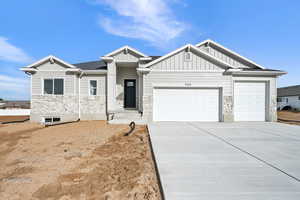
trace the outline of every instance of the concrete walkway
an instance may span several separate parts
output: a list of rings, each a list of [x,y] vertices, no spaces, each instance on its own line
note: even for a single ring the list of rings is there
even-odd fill
[[[295,126],[276,123],[193,123],[166,122],[148,124],[153,148],[159,172],[164,194],[165,200],[207,200],[283,200],[300,199],[300,126]]]

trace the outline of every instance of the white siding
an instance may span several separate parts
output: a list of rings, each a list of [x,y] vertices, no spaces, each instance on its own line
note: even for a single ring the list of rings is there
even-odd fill
[[[163,72],[153,71],[146,75],[144,81],[144,95],[152,95],[152,91],[153,87],[158,86],[177,86],[186,87],[186,84],[195,87],[222,87],[224,96],[232,96],[232,77],[228,75],[223,75],[223,73],[213,72]]]
[[[248,65],[242,62],[237,58],[234,58],[228,55],[213,47],[209,47],[208,53],[214,56],[219,59],[224,61],[229,64],[236,67],[243,68],[251,68],[251,65]]]
[[[89,80],[97,80],[97,96],[106,96],[106,75],[86,75],[82,77],[80,81],[80,90],[81,96],[89,96]]]
[[[123,61],[126,62],[138,62],[138,58],[139,60],[138,56],[129,51],[127,51],[129,52],[125,54],[124,51],[121,51],[121,52],[115,55],[114,58],[117,62]]]
[[[57,63],[53,63],[53,64],[48,61],[42,64],[37,67],[38,70],[46,70],[59,71],[68,69],[66,67],[62,65]]]
[[[290,96],[286,97],[278,97],[282,99],[282,102],[279,102],[277,103],[281,110],[284,106],[290,106],[294,109],[300,110],[300,96]]]
[[[152,68],[156,70],[173,71],[221,71],[225,70],[221,67],[211,62],[192,52],[191,53],[191,57],[190,61],[186,61],[185,58],[185,51],[182,51],[152,66]]]
[[[76,75],[74,74],[70,74],[64,71],[37,71],[36,73],[32,75],[32,95],[42,95],[43,93],[43,80],[47,78],[63,78],[64,80],[64,94],[67,95],[75,95],[74,91],[76,91],[76,85],[75,81],[76,79]]]
[[[102,120],[106,119],[106,75],[86,75],[81,78],[80,83],[80,112],[81,110],[80,116],[82,120]],[[95,96],[91,96],[89,92],[89,84],[90,80],[97,80],[97,95]]]

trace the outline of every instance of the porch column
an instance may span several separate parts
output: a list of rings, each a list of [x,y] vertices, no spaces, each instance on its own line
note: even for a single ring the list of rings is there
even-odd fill
[[[112,62],[109,62],[107,68],[107,111],[110,112],[115,110],[116,106],[116,64],[113,60]]]

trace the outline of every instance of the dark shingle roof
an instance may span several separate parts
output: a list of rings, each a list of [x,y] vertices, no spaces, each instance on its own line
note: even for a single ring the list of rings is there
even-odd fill
[[[106,70],[107,68],[107,64],[102,60],[98,60],[100,61],[93,61],[80,63],[74,64],[73,65],[83,70]]]
[[[106,70],[107,68],[107,64],[102,60],[98,60],[100,61],[92,61],[80,63],[72,64],[75,66],[83,70]],[[153,59],[147,62],[150,62],[157,59],[161,57],[162,56],[149,56]]]
[[[278,97],[289,96],[300,96],[300,85],[294,85],[296,86],[292,86],[280,88],[277,89],[277,95]]]

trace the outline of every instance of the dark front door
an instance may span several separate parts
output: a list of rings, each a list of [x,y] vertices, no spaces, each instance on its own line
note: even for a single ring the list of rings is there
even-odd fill
[[[124,81],[124,107],[127,108],[136,108],[136,80],[132,79],[127,79],[125,80]]]

